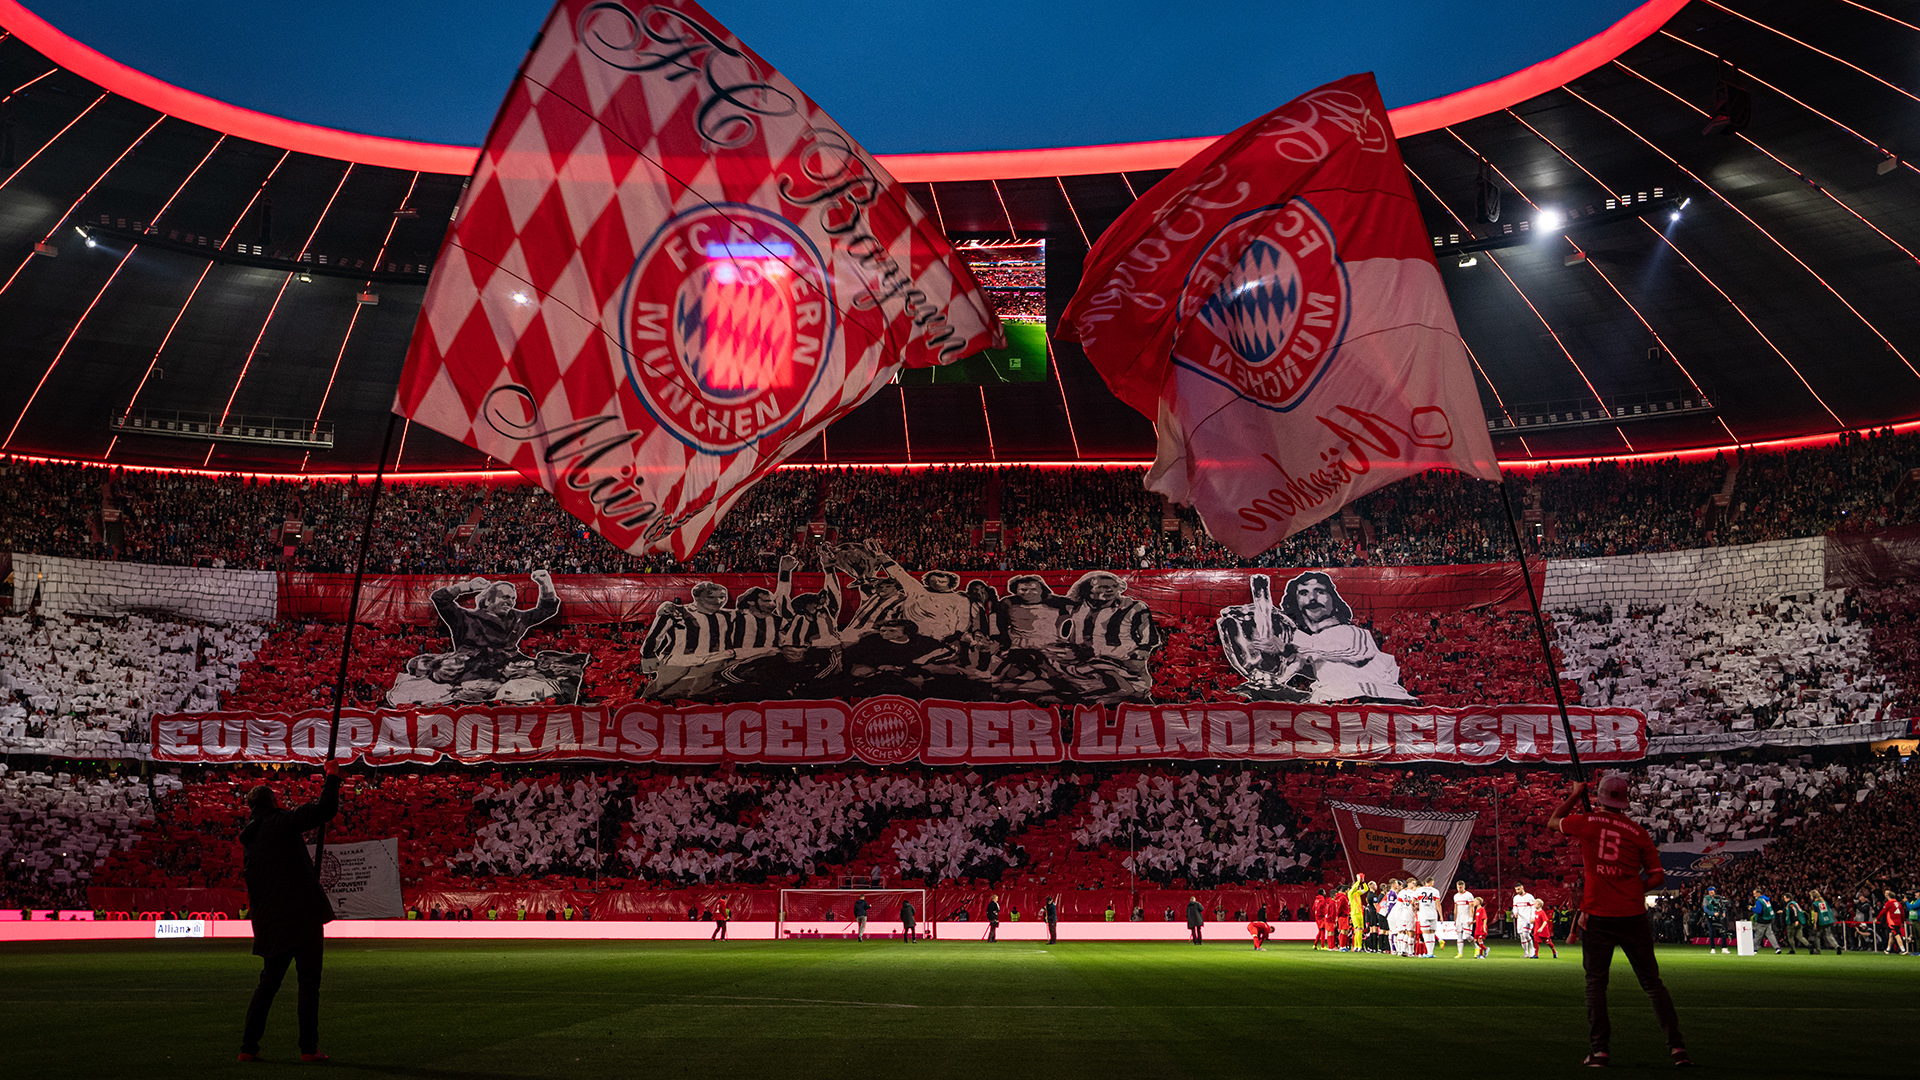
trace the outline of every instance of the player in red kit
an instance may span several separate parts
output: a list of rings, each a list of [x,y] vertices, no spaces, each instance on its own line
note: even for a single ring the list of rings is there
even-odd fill
[[[1329,920],[1326,911],[1326,899],[1325,890],[1321,889],[1312,899],[1310,905],[1310,912],[1316,928],[1316,934],[1313,945],[1315,949],[1328,947],[1329,929]]]
[[[1584,869],[1584,889],[1579,914],[1591,1051],[1583,1063],[1591,1067],[1608,1065],[1611,1029],[1606,996],[1613,951],[1623,950],[1666,1035],[1674,1066],[1691,1066],[1670,994],[1661,979],[1645,903],[1645,892],[1664,883],[1657,847],[1644,828],[1624,815],[1632,789],[1625,775],[1605,776],[1594,795],[1595,810],[1578,813],[1587,785],[1577,783],[1548,820],[1548,827],[1579,841]]]

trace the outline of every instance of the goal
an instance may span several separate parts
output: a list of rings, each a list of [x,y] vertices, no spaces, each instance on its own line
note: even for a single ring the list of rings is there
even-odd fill
[[[854,913],[856,901],[864,896],[869,906],[868,936],[889,936],[899,931],[902,902],[911,902],[916,915],[916,927],[924,934],[932,928],[928,892],[923,888],[811,889],[792,888],[780,890],[775,932],[777,940],[800,936],[850,936],[856,932]]]

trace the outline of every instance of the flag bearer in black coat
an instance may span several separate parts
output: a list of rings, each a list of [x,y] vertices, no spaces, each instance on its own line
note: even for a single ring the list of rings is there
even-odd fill
[[[290,965],[297,965],[299,1048],[303,1062],[327,1061],[327,1055],[318,1052],[318,1010],[325,923],[335,918],[302,835],[334,817],[338,811],[341,780],[337,763],[329,761],[321,798],[288,811],[280,807],[271,789],[261,784],[247,794],[252,817],[238,836],[244,848],[244,874],[251,912],[255,954],[264,958],[263,970],[247,1011],[239,1061],[259,1061],[260,1042],[272,1002]]]

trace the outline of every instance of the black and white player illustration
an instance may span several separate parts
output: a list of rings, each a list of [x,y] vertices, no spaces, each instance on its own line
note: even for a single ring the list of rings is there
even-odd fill
[[[442,653],[423,653],[407,660],[385,697],[392,706],[435,706],[490,703],[577,703],[589,655],[542,649],[530,655],[521,647],[529,630],[557,616],[561,604],[550,574],[544,568],[530,574],[539,594],[533,607],[518,608],[518,588],[511,582],[475,577],[436,589],[429,597],[448,631],[452,648]]]
[[[1251,603],[1223,608],[1216,624],[1225,659],[1245,681],[1235,691],[1251,699],[1323,703],[1349,701],[1412,702],[1417,699],[1401,685],[1398,663],[1392,655],[1380,651],[1369,629],[1354,624],[1352,608],[1341,598],[1331,576],[1319,571],[1305,571],[1287,582],[1278,606],[1272,601],[1269,577],[1257,574],[1250,578]]]

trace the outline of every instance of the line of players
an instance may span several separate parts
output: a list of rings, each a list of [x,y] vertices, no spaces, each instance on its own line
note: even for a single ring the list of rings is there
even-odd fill
[[[959,575],[935,569],[915,579],[872,543],[822,553],[822,589],[795,595],[793,577],[799,561],[788,555],[780,560],[775,589],[749,588],[731,608],[727,588],[710,580],[693,586],[690,604],[671,601],[659,605],[642,648],[642,668],[651,677],[644,696],[656,700],[743,700],[895,694],[968,700],[1020,698],[1042,702],[1150,701],[1149,654],[1162,642],[1146,604],[1124,595],[1124,582],[1104,570],[1087,573],[1064,595],[1055,594],[1038,574],[1013,577],[1006,596],[978,579],[961,591]],[[841,625],[840,572],[847,571],[862,598],[849,620]]]
[[[1442,897],[1433,878],[1390,879],[1384,886],[1359,873],[1352,884],[1337,893],[1321,888],[1309,907],[1316,926],[1315,948],[1343,952],[1374,952],[1426,958],[1436,956],[1440,940],[1440,908]],[[1550,913],[1523,885],[1515,885],[1511,911],[1525,958],[1537,958],[1543,946],[1557,959]],[[1488,914],[1486,903],[1459,880],[1452,900],[1457,958],[1465,955],[1466,942],[1473,941],[1476,959],[1487,958]]]

